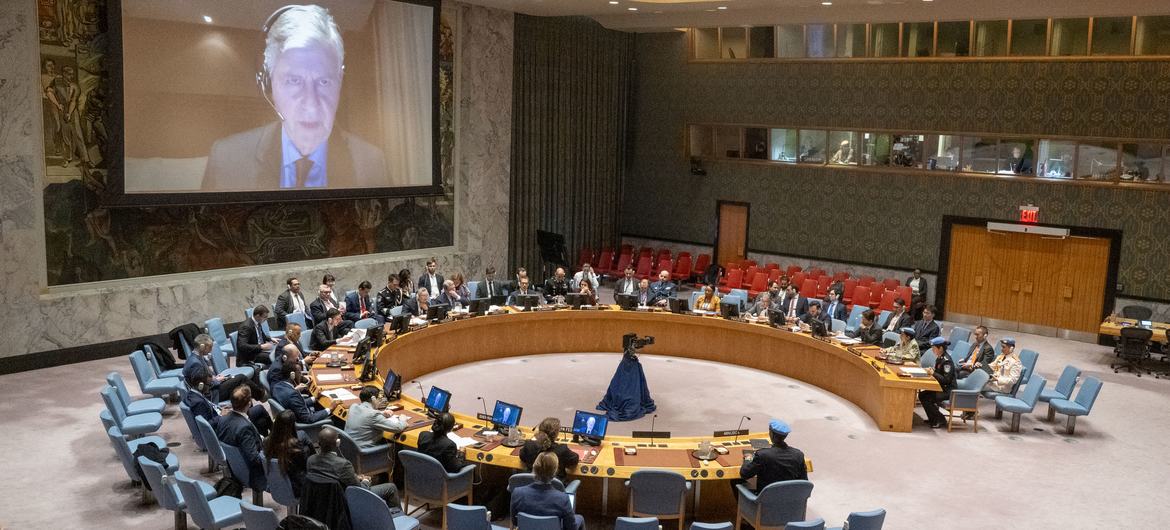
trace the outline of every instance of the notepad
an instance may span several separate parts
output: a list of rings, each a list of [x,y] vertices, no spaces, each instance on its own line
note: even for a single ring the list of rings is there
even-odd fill
[[[334,400],[344,401],[351,400],[356,400],[357,398],[353,393],[348,390],[343,388],[334,390],[324,391],[323,394]]]
[[[461,450],[468,446],[472,445],[479,442],[471,438],[462,437],[452,432],[447,433],[447,437],[451,440],[456,444],[457,448]]]
[[[918,367],[900,367],[901,372],[913,376],[923,376],[927,374],[927,372],[925,369]]]
[[[844,335],[838,335],[833,338],[837,340],[841,343],[847,345],[851,345],[858,344],[862,341],[857,338],[851,338]]]
[[[344,377],[340,374],[318,374],[317,377],[318,382],[326,382],[343,381]]]

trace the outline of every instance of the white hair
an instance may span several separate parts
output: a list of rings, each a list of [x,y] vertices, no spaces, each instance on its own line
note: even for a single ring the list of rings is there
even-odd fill
[[[322,44],[334,50],[338,59],[339,73],[344,69],[344,46],[339,28],[327,9],[316,5],[294,5],[285,7],[285,11],[278,16],[268,29],[264,54],[264,70],[271,75],[278,55],[288,49],[306,47],[312,44]]]

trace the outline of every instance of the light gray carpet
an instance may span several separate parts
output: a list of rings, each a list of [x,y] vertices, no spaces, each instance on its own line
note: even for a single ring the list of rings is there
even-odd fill
[[[784,378],[737,367],[656,356],[642,356],[651,388],[660,408],[658,428],[684,435],[734,427],[740,412],[753,416],[752,429],[762,430],[769,415],[783,416],[795,425],[791,440],[816,462],[809,512],[839,526],[849,511],[883,507],[889,511],[886,528],[995,528],[1011,526],[1033,528],[1159,528],[1164,522],[1170,495],[1165,482],[1170,470],[1164,447],[1170,434],[1170,381],[1111,372],[1107,366],[1114,358],[1106,347],[1013,333],[1021,346],[1041,352],[1038,373],[1054,382],[1066,362],[1106,381],[1092,415],[1080,421],[1074,438],[1063,435],[1063,422],[1045,423],[1043,405],[1022,420],[1022,433],[1007,434],[1007,422],[992,420],[990,403],[983,404],[985,420],[978,434],[937,432],[920,426],[911,433],[881,433],[860,409],[824,391]],[[172,514],[139,501],[101,428],[97,413],[103,408],[98,393],[109,370],[121,371],[132,391],[137,387],[125,357],[0,376],[0,424],[6,428],[0,441],[5,479],[0,485],[0,527],[18,529],[55,528],[165,529],[172,526]],[[601,397],[618,356],[584,353],[498,361],[456,368],[424,378],[425,383],[440,379],[453,392],[457,410],[477,411],[476,395],[523,404],[525,425],[551,413],[567,419],[570,408],[592,408]],[[169,407],[161,435],[174,442],[185,473],[211,481],[204,473],[206,455],[197,453],[176,406]],[[649,427],[649,418],[612,427],[615,434]],[[731,411],[709,405],[715,401],[737,403]],[[590,520],[589,528],[609,528],[611,521]],[[438,525],[436,516],[423,520],[428,528]]]

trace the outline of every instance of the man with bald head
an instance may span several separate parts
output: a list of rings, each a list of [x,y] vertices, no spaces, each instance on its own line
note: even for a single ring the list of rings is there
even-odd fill
[[[383,499],[389,507],[401,507],[395,485],[391,481],[383,484],[371,485],[370,477],[355,474],[354,468],[350,462],[338,453],[339,441],[339,435],[336,429],[330,426],[321,427],[318,437],[319,451],[308,458],[306,472],[306,480],[316,482],[337,482],[343,488],[350,486],[358,486],[369,490]]]
[[[677,288],[671,280],[670,272],[666,270],[661,270],[658,276],[658,281],[651,285],[651,305],[666,306],[670,298],[674,298],[677,293]]]

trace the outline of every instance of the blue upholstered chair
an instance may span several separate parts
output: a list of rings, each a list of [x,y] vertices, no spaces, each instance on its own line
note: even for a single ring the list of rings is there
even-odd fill
[[[846,321],[846,331],[854,331],[860,328],[862,315],[869,308],[864,304],[857,303],[853,306]]]
[[[754,493],[744,484],[737,484],[738,496],[737,525],[742,521],[746,521],[754,528],[779,528],[793,521],[802,521],[806,519],[807,502],[813,489],[813,484],[806,480],[791,480],[773,483],[762,489],[758,494]]]
[[[1027,384],[1031,376],[1035,369],[1038,359],[1038,353],[1033,350],[1025,349],[1020,351],[1019,357],[1022,365],[1020,377],[1009,393],[1005,394],[989,390],[984,391],[984,396],[990,399],[994,399],[1000,396],[1005,395],[1013,397],[1019,393],[1019,389]],[[1002,417],[1002,411],[997,408],[996,413],[997,419]]]
[[[120,400],[123,405],[127,415],[133,415],[152,412],[161,413],[165,410],[166,406],[165,400],[158,398],[145,398],[137,400],[133,400],[130,395],[120,374],[116,372],[110,372],[106,378],[108,384],[115,389],[115,397]]]
[[[970,338],[972,331],[966,327],[958,326],[954,326],[950,332],[948,340],[951,344],[948,348],[948,353],[955,357],[955,352],[960,351],[957,346],[960,341],[964,342],[968,344],[967,348],[969,351],[970,345]],[[965,357],[968,352],[959,353]]]
[[[965,340],[961,340],[956,343],[953,342],[948,349],[948,353],[951,355],[952,359],[956,366],[961,364],[967,360],[971,352],[971,344]]]
[[[196,445],[199,450],[206,451],[205,446],[202,440],[202,436],[196,423],[194,414],[190,408],[184,403],[180,401],[179,406],[180,411]]]
[[[751,298],[748,291],[744,289],[731,289],[727,296],[734,296],[738,297],[741,312],[745,310],[750,302]]]
[[[232,445],[224,443],[220,440],[219,444],[224,453],[231,475],[237,480],[241,482],[243,486],[249,488],[253,481],[252,473],[240,449]],[[252,503],[262,507],[263,504],[263,489],[252,489]],[[261,485],[266,481],[266,476],[264,480],[260,480]]]
[[[142,393],[158,397],[177,393],[182,383],[181,379],[176,377],[168,378],[158,378],[144,352],[137,350],[130,355],[131,364]]]
[[[689,528],[692,530],[733,530],[733,524],[729,522],[711,523],[694,522]]]
[[[490,523],[490,512],[483,506],[470,506],[454,504],[448,504],[445,508],[447,515],[447,520],[449,528],[462,530],[509,530],[505,527],[498,526]]]
[[[196,416],[195,420],[210,460],[215,467],[227,467],[227,458],[222,446],[214,430],[204,417]]]
[[[241,374],[250,379],[255,375],[255,368],[248,366],[231,368],[224,353],[219,345],[213,342],[212,348],[210,355],[213,367],[217,374],[227,377],[230,377]]]
[[[1068,400],[1072,399],[1072,391],[1081,373],[1081,370],[1072,365],[1067,365],[1063,370],[1054,388],[1042,391],[1039,397],[1040,402],[1049,403],[1047,417],[1048,421],[1053,421],[1055,416],[1055,411],[1050,404],[1053,399],[1059,399]]]
[[[849,530],[881,530],[887,512],[883,509],[879,508],[874,510],[863,512],[854,512],[850,513],[847,519],[846,524]],[[843,527],[838,527],[830,530],[842,530]]]
[[[118,428],[123,435],[133,437],[156,432],[162,427],[162,415],[156,412],[146,412],[129,416],[126,411],[120,399],[116,397],[117,391],[112,387],[107,386],[101,391],[101,395],[114,426]]]
[[[535,481],[535,477],[533,473],[515,473],[509,477],[507,489],[510,493],[519,487],[529,485]],[[567,486],[559,478],[553,478],[551,483],[554,488],[570,495],[575,495],[580,484],[580,480],[573,480]]]
[[[633,517],[654,517],[660,519],[679,519],[678,529],[684,528],[686,508],[686,495],[692,486],[681,474],[671,471],[651,469],[636,470],[624,484],[629,490],[627,515]]]
[[[471,281],[467,281],[466,285],[472,299],[477,297],[477,292],[479,281],[473,280]],[[595,289],[600,286],[595,286],[594,285]]]
[[[701,289],[694,291],[690,294],[689,300],[688,307],[694,309],[696,300],[704,293]]]
[[[404,486],[402,494],[403,504],[408,506],[412,498],[417,505],[429,506],[433,505],[440,508],[456,500],[466,497],[468,505],[473,503],[472,481],[475,464],[468,464],[456,473],[448,473],[439,461],[432,457],[415,451],[403,450],[398,453],[404,469]],[[443,510],[443,528],[447,528],[446,519],[446,510]]]
[[[900,333],[891,331],[883,332],[882,339],[882,346],[887,347],[895,345],[899,342],[900,338]]]
[[[200,528],[206,530],[214,530],[235,527],[242,523],[243,518],[240,499],[226,496],[216,497],[210,500],[204,496],[202,487],[197,481],[177,476],[175,478],[191,519]]]
[[[1028,384],[1019,398],[1008,396],[999,396],[995,398],[997,412],[1004,411],[1012,413],[1010,432],[1019,432],[1020,414],[1032,412],[1047,381],[1042,377],[1036,376]]]
[[[188,478],[179,471],[174,471],[174,477],[168,476],[167,472],[160,464],[144,457],[138,457],[137,461],[142,470],[143,475],[160,507],[175,512],[175,530],[185,529],[187,525],[186,505],[175,481],[176,477]],[[214,487],[199,480],[197,483],[205,499],[213,499],[216,494]]]
[[[967,377],[957,380],[955,387],[948,398],[941,405],[948,410],[948,432],[950,432],[953,419],[957,416],[962,417],[965,424],[967,419],[961,413],[971,413],[974,417],[973,431],[978,432],[978,402],[982,390],[991,376],[985,371],[977,368]]]
[[[260,325],[263,330],[271,339],[275,340],[283,337],[285,333],[283,330],[277,331],[271,330],[267,319]],[[254,307],[245,308],[245,313],[246,319],[253,319]]]
[[[883,310],[878,314],[877,322],[878,328],[885,328],[888,323],[888,319],[893,315],[892,311],[887,310]]]
[[[405,516],[393,517],[387,504],[377,495],[367,489],[355,486],[348,486],[345,491],[345,497],[348,508],[352,530],[413,530],[419,527],[419,521],[413,517]]]
[[[785,530],[825,530],[825,522],[823,518],[816,518],[816,519],[805,521],[796,521],[787,523],[784,527]]]
[[[562,530],[561,522],[559,518],[555,516],[535,516],[522,512],[516,516],[517,522],[516,528],[519,530]]]
[[[354,328],[359,329],[367,329],[372,328],[378,326],[377,320],[372,318],[367,318],[359,320],[354,324]]]
[[[285,326],[287,330],[288,324],[298,324],[301,328],[303,333],[306,334],[311,333],[312,329],[308,326],[306,317],[304,313],[290,313],[285,315],[285,319],[286,323]]]
[[[229,336],[230,345],[233,352],[239,352],[238,341],[238,330],[232,332]]]
[[[399,316],[402,314],[403,308],[400,304],[399,306],[392,307],[390,311],[390,316],[392,317]]]
[[[736,303],[740,309],[741,312],[744,311],[746,304],[745,298],[737,294],[732,293],[721,297],[721,303]]]
[[[266,507],[256,506],[250,503],[244,502],[240,505],[241,507],[242,519],[245,526],[246,530],[276,530],[280,524],[280,519],[275,510]]]
[[[389,472],[391,467],[389,445],[376,445],[368,447],[359,447],[348,432],[339,429],[335,431],[339,433],[340,452],[353,466],[357,474],[374,475],[384,472]]]
[[[1091,411],[1102,385],[1101,381],[1095,377],[1086,377],[1074,401],[1063,399],[1054,399],[1048,404],[1058,413],[1068,415],[1067,428],[1067,434],[1072,435],[1075,430],[1076,416],[1087,416]]]
[[[234,356],[236,352],[233,346],[233,342],[229,337],[226,332],[222,318],[214,317],[205,321],[205,327],[207,332],[216,343],[219,344],[224,353],[228,356]]]
[[[107,431],[107,436],[126,472],[132,482],[137,483],[142,480],[135,468],[134,454],[142,444],[152,443],[161,448],[166,447],[166,443],[161,437],[153,436],[127,441],[117,427],[110,427]],[[166,468],[168,473],[172,473],[178,470],[179,463],[177,457],[173,454],[169,454],[166,459]]]
[[[925,351],[921,352],[920,361],[920,367],[925,368],[933,368],[937,359],[937,357],[932,348]]]
[[[295,423],[297,431],[304,431],[315,443],[318,432],[321,428],[332,423],[330,415],[325,418],[313,423]],[[271,398],[267,401],[271,410],[273,417],[286,410],[276,399]]]
[[[286,507],[289,513],[296,513],[299,505],[299,500],[296,496],[292,487],[291,480],[280,468],[279,460],[273,458],[269,458],[266,464],[266,480],[267,478],[266,490],[271,496],[274,501]]]
[[[144,352],[151,365],[156,377],[161,378],[182,378],[182,369],[181,367],[168,370],[162,370],[156,353],[150,344],[144,344]],[[182,336],[180,333],[180,339]]]
[[[831,331],[835,333],[845,333],[847,325],[845,321],[837,319],[831,319]]]
[[[614,530],[661,530],[658,519],[653,517],[626,517],[622,516],[617,518],[614,526]]]

